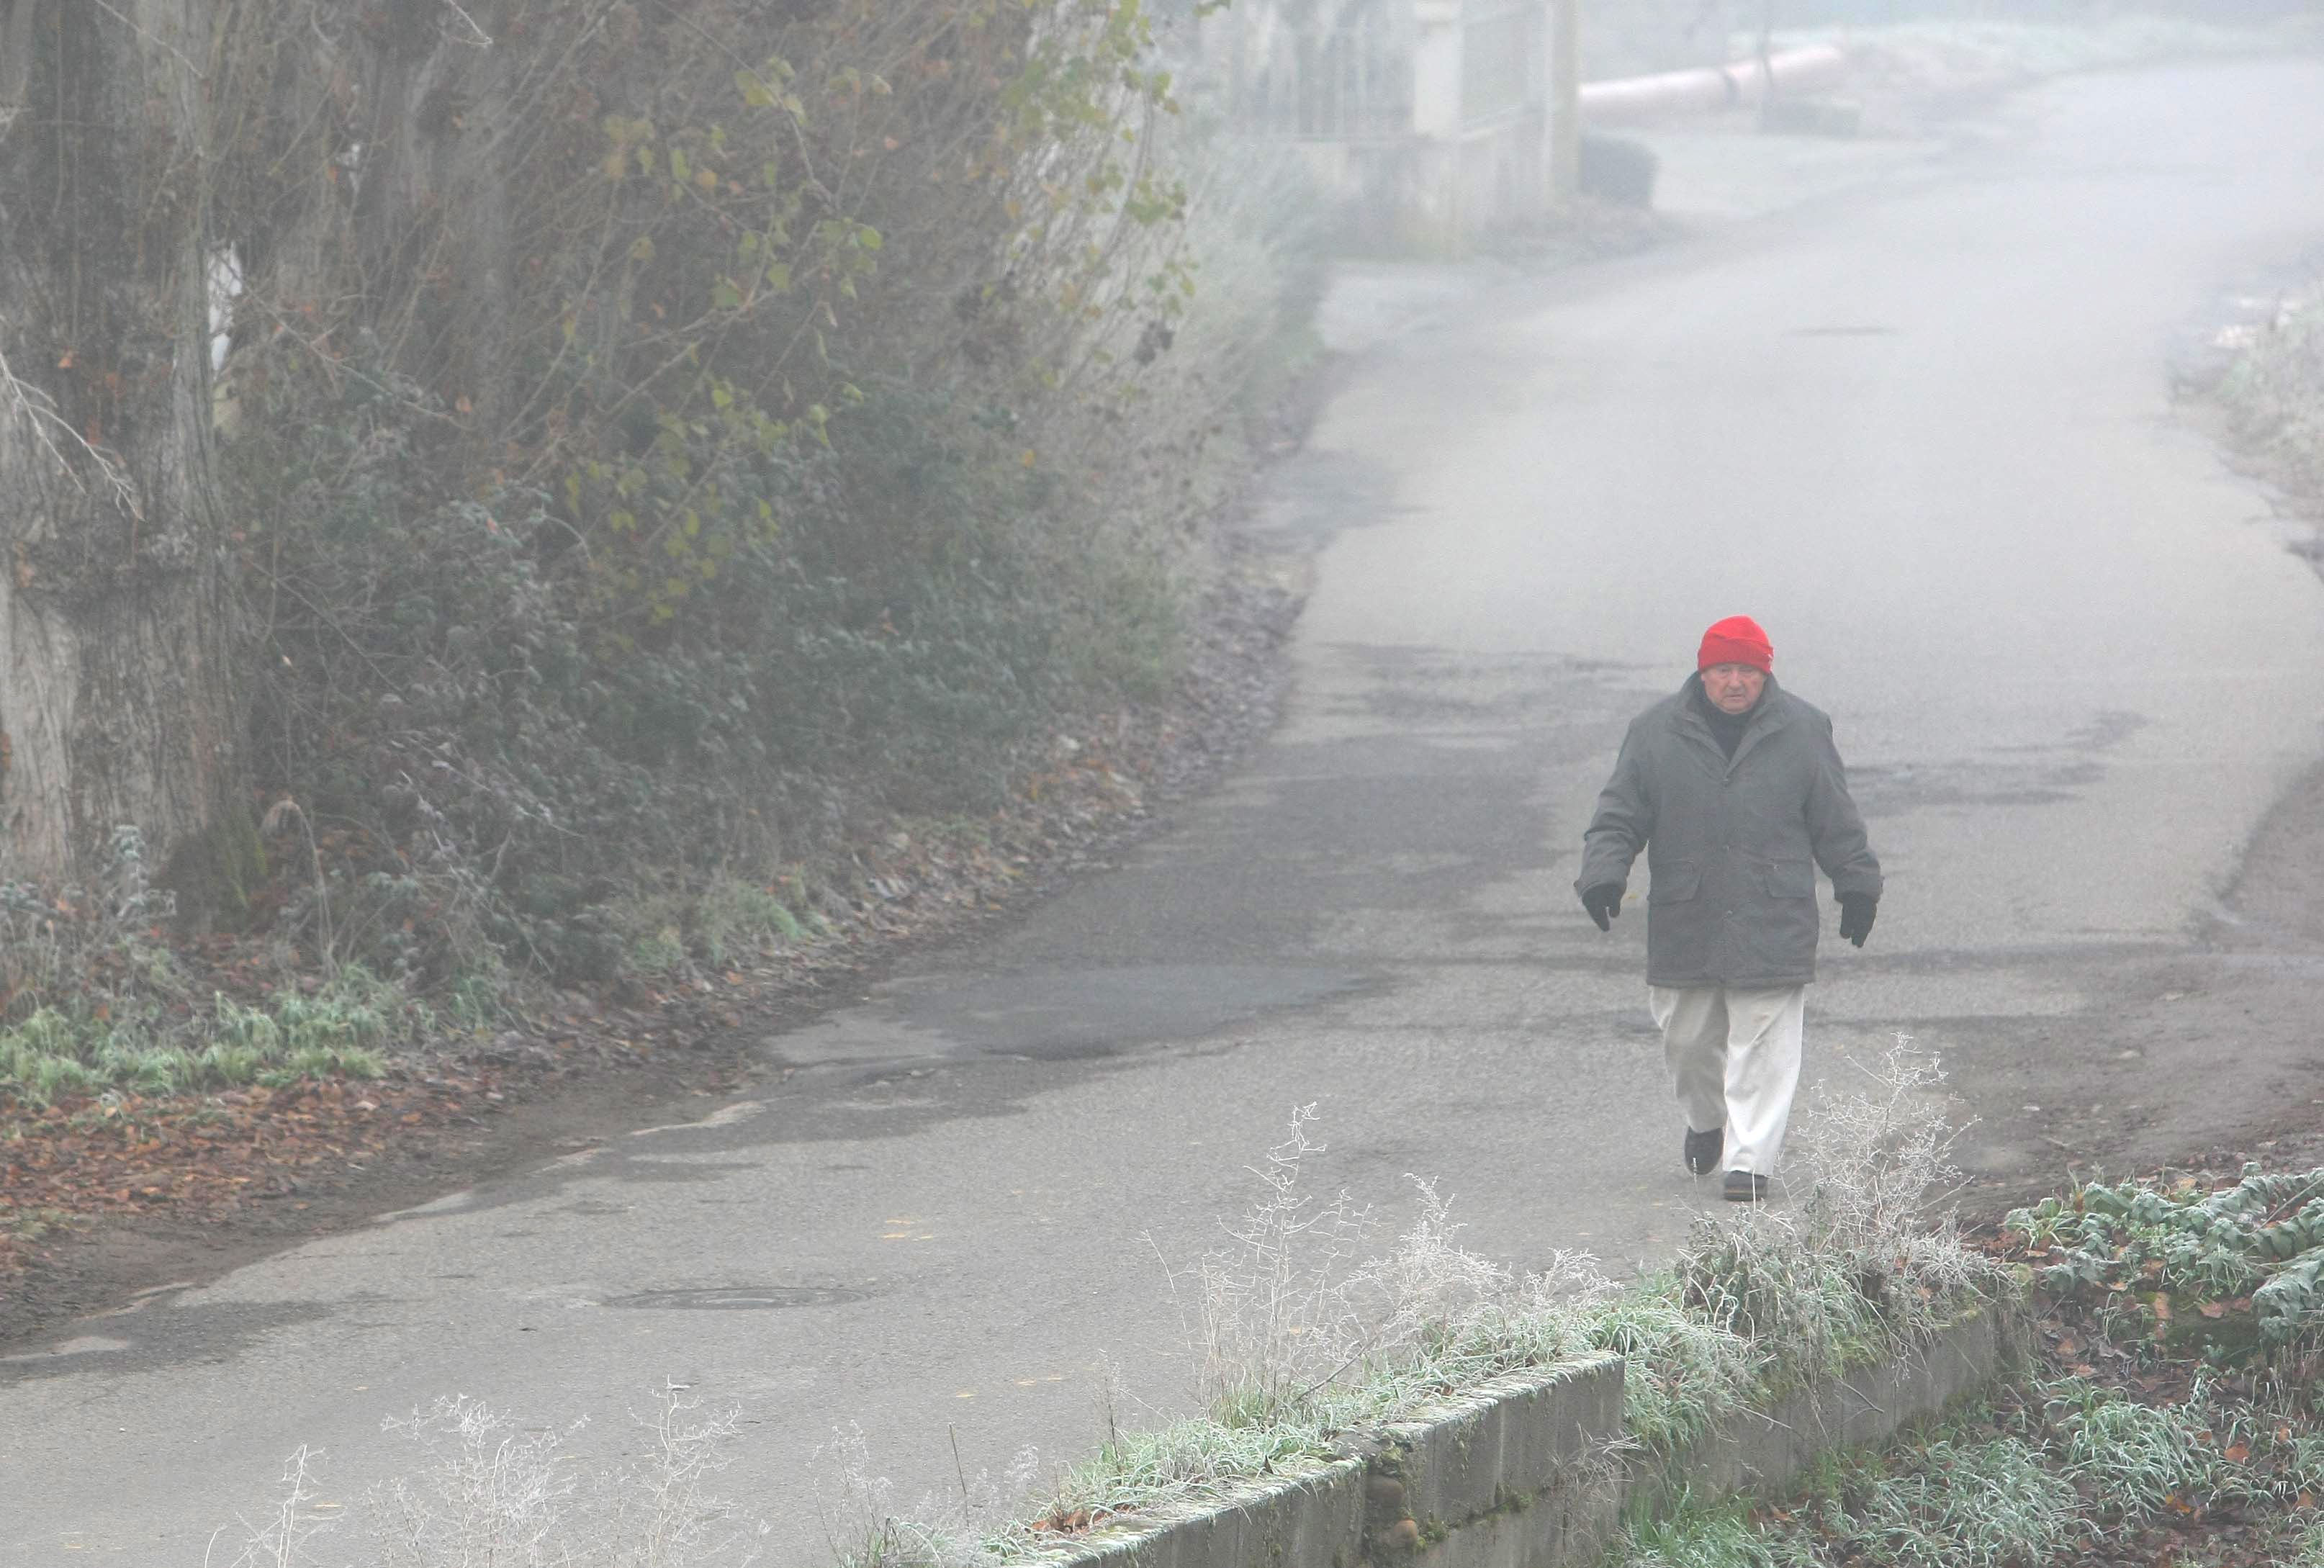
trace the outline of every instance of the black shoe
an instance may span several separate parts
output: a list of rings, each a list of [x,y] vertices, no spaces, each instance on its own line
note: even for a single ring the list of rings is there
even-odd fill
[[[1734,1203],[1760,1203],[1766,1201],[1768,1185],[1768,1177],[1742,1170],[1730,1170],[1726,1175],[1723,1190],[1724,1200]]]
[[[1709,1176],[1718,1170],[1723,1151],[1723,1128],[1716,1128],[1705,1132],[1688,1131],[1684,1138],[1683,1157],[1687,1168],[1697,1176]]]

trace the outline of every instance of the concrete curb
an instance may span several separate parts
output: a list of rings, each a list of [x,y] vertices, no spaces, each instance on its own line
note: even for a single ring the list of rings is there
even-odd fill
[[[1665,1512],[1685,1500],[1709,1502],[1738,1490],[1780,1489],[1824,1450],[1877,1443],[1981,1388],[2015,1362],[2020,1332],[2006,1311],[1987,1310],[1960,1318],[1911,1353],[1800,1388],[1761,1409],[1736,1413],[1663,1463],[1640,1465],[1623,1417],[1624,1360],[1610,1353],[1482,1385],[1410,1419],[1351,1440],[1351,1454],[1296,1478],[1268,1480],[1203,1513],[1158,1522],[1120,1521],[1045,1558],[1047,1563],[1093,1568],[1594,1568],[1628,1514]]]
[[[1685,1498],[1707,1502],[1740,1491],[1775,1492],[1785,1487],[1824,1451],[1868,1445],[1982,1388],[2017,1360],[2019,1328],[2008,1314],[1989,1310],[1964,1316],[1906,1355],[1819,1381],[1762,1409],[1738,1412],[1674,1455],[1657,1473],[1634,1476],[1625,1505],[1664,1514]]]

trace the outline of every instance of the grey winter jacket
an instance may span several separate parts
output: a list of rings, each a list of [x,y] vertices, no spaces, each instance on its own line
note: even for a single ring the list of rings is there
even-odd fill
[[[1859,814],[1850,798],[1827,715],[1768,681],[1730,762],[1692,697],[1699,677],[1686,686],[1633,721],[1586,835],[1577,892],[1605,884],[1625,885],[1634,859],[1643,848],[1648,855],[1648,982],[1654,985],[1771,987],[1811,982],[1821,922],[1813,868],[1821,866],[1836,893],[1879,895],[1884,882]]]

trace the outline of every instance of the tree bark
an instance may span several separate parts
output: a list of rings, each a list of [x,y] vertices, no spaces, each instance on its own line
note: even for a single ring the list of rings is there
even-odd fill
[[[208,835],[248,815],[241,792],[244,717],[234,662],[228,556],[211,480],[211,385],[207,338],[208,177],[204,63],[211,58],[213,0],[0,0],[0,95],[20,99],[0,129],[0,877],[40,881],[90,880],[120,826],[135,826],[157,861],[200,846]]]

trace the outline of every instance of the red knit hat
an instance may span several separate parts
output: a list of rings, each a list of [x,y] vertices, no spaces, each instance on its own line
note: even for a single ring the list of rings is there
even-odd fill
[[[1765,631],[1748,616],[1733,616],[1717,622],[1705,632],[1698,654],[1698,671],[1726,663],[1747,665],[1772,674],[1772,645]]]

